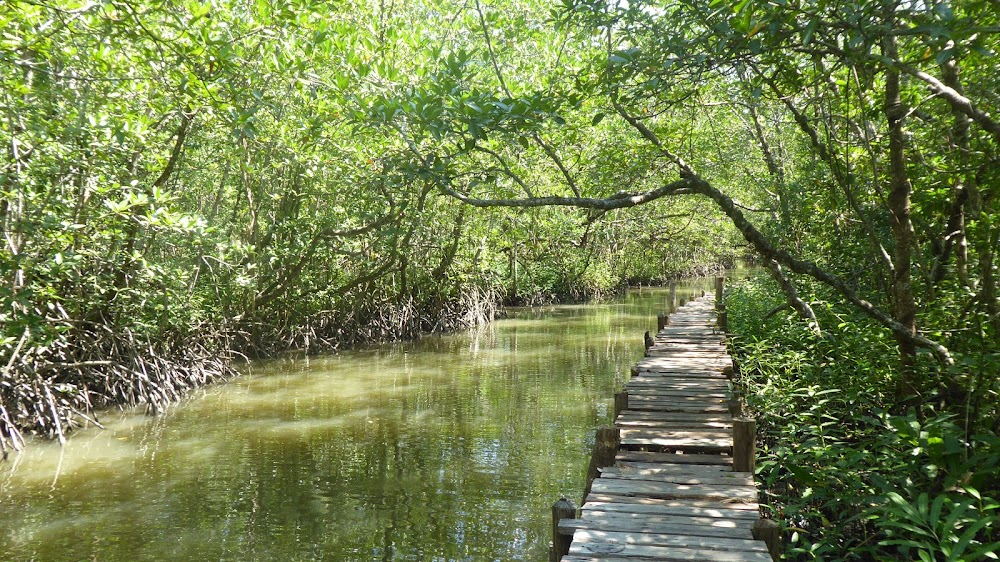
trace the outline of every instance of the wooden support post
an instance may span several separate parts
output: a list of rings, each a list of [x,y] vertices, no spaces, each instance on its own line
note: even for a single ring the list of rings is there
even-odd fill
[[[677,307],[676,282],[671,280],[669,284],[670,295],[669,312],[672,313],[676,311]]]
[[[734,379],[735,369],[733,365],[729,365],[722,368],[721,373],[729,380]]]
[[[733,418],[733,472],[746,472],[753,473],[755,469],[755,457],[756,423],[754,419],[748,418]]]
[[[662,313],[657,315],[657,332],[662,331],[667,324],[667,315]]]
[[[630,372],[632,377],[635,377],[639,375],[639,369],[638,365],[633,365],[631,368]]]
[[[614,417],[617,418],[620,414],[624,410],[628,409],[628,394],[626,391],[622,391],[615,394],[615,399],[614,406],[615,410]]]
[[[559,524],[562,519],[576,519],[578,514],[577,507],[573,502],[564,497],[554,503],[552,510],[552,547],[550,550],[550,562],[558,562],[562,557],[567,555],[572,541],[572,535],[565,535],[559,532]]]
[[[620,429],[616,427],[599,427],[596,432],[596,437],[591,461],[589,466],[586,485],[582,503],[585,503],[586,499],[590,492],[593,482],[600,474],[600,469],[606,467],[613,465],[620,445]]]
[[[752,535],[755,540],[761,540],[765,542],[772,560],[776,561],[780,560],[784,549],[784,545],[780,525],[772,519],[761,518],[752,526]]]
[[[738,390],[732,393],[732,396],[729,401],[729,410],[732,417],[737,418],[742,417],[742,412],[743,392]]]
[[[718,309],[717,319],[717,323],[720,331],[724,333],[728,331],[728,314],[724,304]]]
[[[724,277],[716,277],[716,306],[719,307],[723,305],[724,283]]]

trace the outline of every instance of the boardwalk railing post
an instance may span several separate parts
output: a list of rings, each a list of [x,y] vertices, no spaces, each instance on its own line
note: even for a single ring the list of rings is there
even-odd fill
[[[756,423],[754,419],[748,418],[735,418],[733,421],[733,472],[746,472],[753,473],[755,469],[755,457]]]
[[[732,365],[728,365],[723,367],[721,373],[729,380],[733,380],[735,373],[735,367]]]
[[[586,503],[586,498],[589,494],[594,480],[600,475],[600,469],[613,465],[620,445],[620,429],[616,427],[599,427],[596,432],[596,437],[591,460],[588,470],[587,480],[582,503]]]
[[[715,288],[716,292],[716,307],[719,307],[723,305],[724,283],[724,277],[716,277],[716,284]]]
[[[728,332],[728,315],[725,304],[723,304],[718,308],[717,319],[717,324],[720,331],[724,333]]]
[[[614,416],[616,420],[622,411],[628,409],[628,394],[626,391],[622,391],[615,394],[615,398],[614,407],[615,409]]]
[[[667,324],[667,315],[662,313],[657,315],[657,330],[658,332],[664,329]]]
[[[732,393],[732,396],[729,400],[729,407],[730,415],[735,418],[738,418],[742,416],[742,401],[743,395],[742,391],[737,390]]]
[[[784,547],[780,525],[772,519],[761,518],[754,523],[751,531],[754,539],[764,541],[767,546],[769,553],[774,561],[780,560]]]
[[[671,313],[677,309],[676,282],[672,280],[669,284],[670,295],[669,312]]]
[[[550,562],[558,562],[562,557],[567,555],[572,541],[572,534],[566,535],[559,532],[559,523],[564,519],[577,519],[577,506],[571,501],[564,497],[554,503],[552,510],[552,547],[550,550]]]

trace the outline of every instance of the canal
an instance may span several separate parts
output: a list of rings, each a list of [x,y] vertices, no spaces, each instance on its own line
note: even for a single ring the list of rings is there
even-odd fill
[[[101,419],[107,429],[84,429],[73,434],[66,445],[31,440],[25,453],[0,465],[0,560],[219,560],[502,561],[547,559],[551,504],[562,494],[579,502],[595,427],[610,423],[613,395],[627,380],[629,368],[643,353],[642,332],[655,329],[655,315],[668,307],[667,289],[640,289],[606,303],[511,310],[510,316],[481,329],[311,358],[286,358],[257,363],[243,377],[199,391],[160,417],[133,412],[106,412]],[[678,284],[678,296],[712,289],[712,281],[707,279]]]

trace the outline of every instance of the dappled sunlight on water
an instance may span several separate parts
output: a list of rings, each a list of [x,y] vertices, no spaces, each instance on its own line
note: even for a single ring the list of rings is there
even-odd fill
[[[666,290],[644,290],[615,303],[522,309],[484,329],[314,358],[281,358],[256,364],[245,377],[201,390],[158,417],[108,411],[100,417],[107,430],[91,428],[73,433],[65,447],[33,440],[27,452],[0,467],[0,560],[538,560],[546,558],[551,503],[561,495],[579,499],[595,427],[609,421],[613,393],[625,382],[630,365],[642,355],[642,331],[655,329],[655,314],[666,309]]]

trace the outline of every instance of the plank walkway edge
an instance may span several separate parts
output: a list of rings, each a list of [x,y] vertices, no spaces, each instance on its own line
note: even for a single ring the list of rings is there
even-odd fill
[[[708,561],[713,562],[761,562],[773,560],[767,544],[753,537],[759,519],[758,492],[751,472],[733,472],[734,426],[728,403],[732,394],[727,371],[734,366],[725,346],[726,336],[717,331],[714,295],[693,299],[670,315],[669,324],[655,334],[644,357],[633,366],[632,377],[623,390],[628,405],[616,403],[615,430],[601,430],[615,436],[613,442],[598,440],[585,499],[575,518],[553,515],[553,559],[566,562]]]

